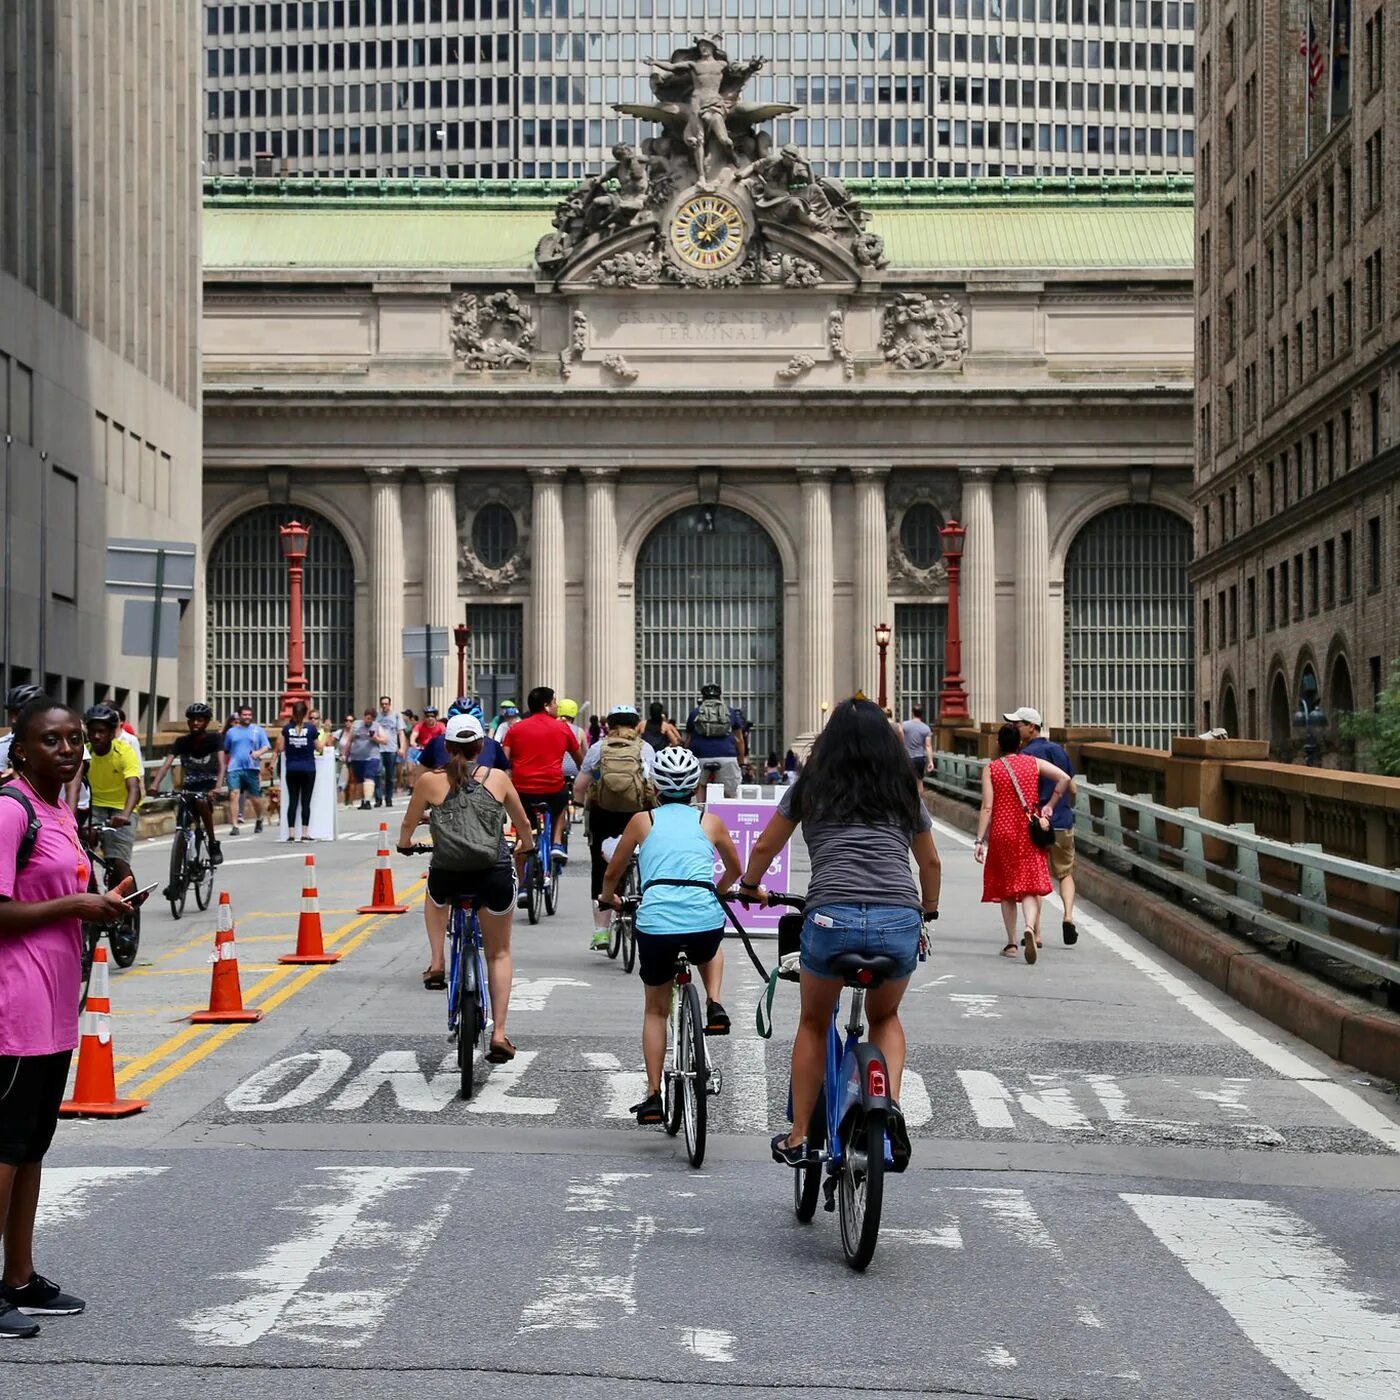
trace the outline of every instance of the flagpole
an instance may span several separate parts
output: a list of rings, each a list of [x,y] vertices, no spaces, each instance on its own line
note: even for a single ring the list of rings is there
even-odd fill
[[[1312,23],[1311,0],[1306,0],[1303,7],[1304,15],[1302,50],[1304,61],[1302,72],[1305,88],[1305,127],[1304,160],[1306,161],[1310,153],[1311,121],[1311,94],[1312,90],[1311,73]]]
[[[1330,0],[1329,15],[1326,76],[1328,84],[1326,126],[1325,130],[1329,132],[1333,121],[1333,101],[1335,82],[1335,61],[1337,0]]]

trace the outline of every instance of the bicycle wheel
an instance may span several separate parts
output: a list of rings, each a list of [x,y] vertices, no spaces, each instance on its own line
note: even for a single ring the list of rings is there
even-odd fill
[[[168,882],[165,893],[170,906],[172,917],[177,920],[181,918],[185,907],[187,895],[187,837],[184,829],[176,829],[171,848]]]
[[[543,895],[545,910],[551,917],[557,912],[560,875],[560,867],[558,862],[551,852],[548,858],[547,874],[545,879]]]
[[[457,1060],[460,1077],[460,1097],[470,1101],[473,1091],[474,1051],[480,1030],[478,1001],[476,959],[464,939],[461,953],[458,982],[457,1027]]]
[[[525,872],[527,896],[527,913],[529,925],[537,925],[540,921],[543,903],[544,884],[543,867],[538,853],[534,853],[528,858]]]
[[[207,836],[200,828],[195,835],[195,867],[192,874],[192,880],[197,907],[201,910],[207,909],[212,901],[215,881],[215,868],[213,862],[212,853],[209,849]]]
[[[685,1140],[689,1162],[695,1169],[701,1166],[705,1156],[708,1105],[708,1073],[699,996],[694,984],[686,985],[682,1001],[679,1043],[681,1064],[679,1082]]]
[[[108,943],[111,949],[113,961],[118,968],[125,969],[133,965],[136,959],[139,948],[141,914],[139,908],[133,908],[130,913],[121,923],[107,926]]]
[[[607,952],[609,959],[616,959],[621,949],[622,943],[621,932],[627,916],[625,912],[616,912],[613,916],[610,927],[610,937]]]
[[[681,1129],[683,1098],[679,1074],[681,1055],[675,1036],[678,1020],[681,1016],[682,997],[673,989],[671,1010],[667,1026],[667,1037],[671,1063],[663,1072],[662,1086],[663,1102],[663,1125],[668,1136],[675,1137]]]
[[[819,1199],[822,1176],[822,1163],[813,1163],[794,1170],[794,1208],[797,1219],[802,1222],[810,1222],[814,1216]],[[825,1145],[826,1121],[825,1087],[820,1092],[809,1122],[807,1142],[810,1150],[819,1150]]]
[[[878,1240],[883,1192],[885,1127],[883,1113],[877,1112],[855,1120],[844,1143],[844,1159],[838,1182],[838,1203],[843,1249],[847,1263],[856,1271],[863,1271],[873,1258]]]
[[[623,928],[620,936],[622,947],[623,966],[625,973],[629,974],[633,971],[636,960],[636,941],[635,914],[629,914],[624,916]]]

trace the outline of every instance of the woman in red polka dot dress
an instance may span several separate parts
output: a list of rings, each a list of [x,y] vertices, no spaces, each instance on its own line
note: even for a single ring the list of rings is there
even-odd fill
[[[1052,890],[1045,853],[1031,842],[1028,832],[1029,818],[1039,817],[1048,828],[1048,814],[1063,796],[1071,780],[1064,771],[1042,759],[1018,753],[1019,736],[1015,726],[1005,725],[997,732],[1000,758],[985,764],[982,779],[982,800],[974,855],[984,870],[983,903],[1000,903],[1007,940],[1001,956],[1016,958],[1017,905],[1023,909],[1026,928],[1022,940],[1027,963],[1035,963],[1038,946],[1033,931],[1039,924],[1041,898]],[[1043,807],[1037,805],[1040,777],[1053,780],[1056,785],[1049,802]]]

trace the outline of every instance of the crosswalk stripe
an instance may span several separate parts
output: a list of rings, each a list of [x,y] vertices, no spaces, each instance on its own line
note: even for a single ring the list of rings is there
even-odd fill
[[[1292,1211],[1267,1201],[1123,1193],[1121,1199],[1225,1309],[1257,1349],[1315,1400],[1357,1400],[1400,1393],[1400,1318],[1347,1285],[1347,1263]]]

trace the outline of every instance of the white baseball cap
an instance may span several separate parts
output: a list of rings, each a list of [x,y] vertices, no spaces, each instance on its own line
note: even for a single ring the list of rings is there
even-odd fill
[[[458,714],[448,720],[444,737],[446,743],[468,744],[484,739],[485,732],[480,720],[471,714]]]
[[[1030,724],[1039,729],[1043,727],[1043,720],[1039,711],[1029,706],[1022,706],[1012,712],[1004,713],[1004,719],[1009,722],[1014,723],[1022,722]]]

